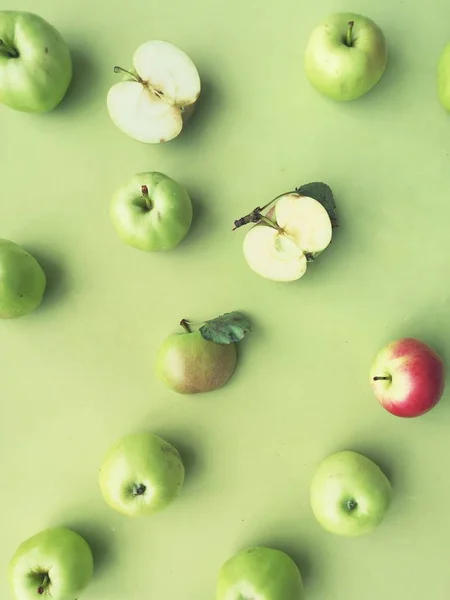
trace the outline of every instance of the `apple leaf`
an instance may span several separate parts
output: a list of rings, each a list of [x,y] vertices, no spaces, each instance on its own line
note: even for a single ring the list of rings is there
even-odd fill
[[[327,212],[330,218],[333,228],[338,226],[338,223],[336,213],[336,206],[332,190],[327,184],[320,182],[314,182],[305,184],[296,189],[295,192],[312,198],[320,202]]]
[[[238,342],[251,330],[250,322],[244,315],[238,312],[230,312],[213,319],[206,321],[200,329],[200,333],[204,339],[223,345]]]

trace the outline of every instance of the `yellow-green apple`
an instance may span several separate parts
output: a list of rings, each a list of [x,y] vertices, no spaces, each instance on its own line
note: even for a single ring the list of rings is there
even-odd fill
[[[7,319],[21,317],[33,311],[41,304],[46,288],[46,275],[37,260],[20,246],[12,241],[0,239],[0,318]]]
[[[379,26],[370,19],[361,15],[353,13],[337,13],[328,17],[313,30],[306,45],[305,56],[305,63],[306,75],[313,86],[322,94],[338,101],[351,101],[363,96],[373,88],[383,76],[387,61],[387,47],[385,37]]]
[[[183,332],[172,334],[166,338],[158,350],[156,364],[156,373],[159,379],[173,391],[183,394],[194,394],[212,391],[223,387],[234,373],[237,363],[237,354],[236,343],[241,340],[250,329],[250,325],[245,317],[239,313],[233,312],[208,321],[197,331],[193,331],[188,321],[184,319],[179,324],[184,328]]]
[[[285,553],[279,550],[267,547],[252,547],[237,553],[223,564],[219,572],[216,590],[216,600],[304,600],[304,588],[300,571],[292,559]]]
[[[443,107],[450,113],[450,43],[448,43],[442,51],[438,62],[437,73],[437,85],[438,97]]]
[[[329,456],[320,463],[313,477],[310,489],[310,499],[313,512],[319,524],[327,531],[342,536],[354,537],[367,534],[374,530],[383,520],[391,501],[391,485],[387,477],[378,466],[370,459],[358,453],[351,451],[342,451]]]
[[[234,229],[250,223],[255,223],[246,233],[243,243],[243,254],[248,265],[254,272],[263,277],[277,282],[291,282],[299,279],[305,274],[308,264],[316,259],[329,245],[332,239],[332,230],[337,224],[333,194],[328,185],[320,182],[314,182],[297,188],[294,191],[279,195],[263,207],[258,207],[249,214],[234,222]],[[273,205],[265,215],[264,210]]]
[[[189,232],[193,216],[193,209],[190,197],[186,189],[180,184],[168,176],[158,172],[142,172],[134,175],[129,182],[116,191],[111,202],[110,215],[114,227],[121,240],[126,244],[140,250],[149,252],[171,250],[182,242]]]
[[[174,446],[159,436],[148,432],[138,432],[124,437],[114,444],[107,453],[99,472],[99,483],[101,492],[107,504],[113,509],[122,514],[130,517],[147,516],[163,510],[177,498],[184,482],[185,470],[182,460],[178,451]]]
[[[428,345],[414,338],[404,338],[390,343],[377,354],[373,362],[370,374],[370,380],[373,392],[382,406],[392,414],[401,417],[416,417],[422,415],[432,409],[439,401],[443,393],[445,380],[444,365],[439,355]]]
[[[44,530],[22,542],[14,554],[9,564],[8,577],[11,590],[15,600],[35,600],[40,597],[56,600],[75,600],[88,585],[92,579],[94,566],[92,551],[86,540],[77,533],[67,528],[59,527]]]
[[[61,102],[66,93],[72,78],[72,62],[69,48],[60,33],[50,24],[38,15],[29,12],[5,10],[0,12],[0,102],[9,107],[18,111],[40,113],[51,111]]]
[[[116,65],[115,72],[124,74],[124,80],[112,86],[107,96],[107,108],[112,121],[120,130],[137,141],[154,144],[170,141],[179,135],[187,118],[192,114],[201,90],[201,84],[198,70],[186,53],[169,42],[160,40],[153,40],[141,44],[134,53],[133,60],[134,70],[128,71]]]

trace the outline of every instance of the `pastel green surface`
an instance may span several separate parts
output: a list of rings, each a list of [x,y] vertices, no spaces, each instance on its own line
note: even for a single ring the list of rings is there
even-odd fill
[[[18,543],[51,524],[74,527],[93,545],[97,575],[80,600],[141,600],[145,597],[212,599],[220,565],[238,550],[251,545],[271,545],[290,552],[301,568],[308,600],[335,598],[354,600],[446,598],[448,583],[450,477],[445,462],[450,449],[450,387],[437,408],[419,419],[405,421],[387,414],[374,399],[367,383],[372,358],[386,342],[407,334],[431,343],[450,364],[449,214],[450,119],[436,97],[436,72],[439,55],[450,38],[448,1],[436,0],[431,8],[420,2],[352,0],[284,1],[261,7],[234,0],[219,5],[205,0],[125,3],[39,0],[39,13],[61,31],[74,53],[74,83],[62,105],[47,116],[21,114],[0,106],[1,140],[0,236],[20,243],[40,261],[48,277],[48,290],[40,309],[22,319],[1,322],[2,417],[0,427],[2,538],[0,564],[6,566]],[[203,92],[191,122],[180,137],[164,146],[149,147],[128,139],[110,122],[105,103],[107,90],[116,80],[113,65],[130,63],[138,44],[152,38],[168,39],[190,54],[202,76]],[[243,231],[231,232],[233,220],[293,186],[324,179],[335,192],[340,222],[331,246],[296,284],[276,284],[254,275],[242,260]],[[324,99],[310,86],[303,73],[303,49],[311,29],[328,14],[340,10],[367,14],[384,30],[389,47],[389,63],[382,81],[365,97],[347,105]],[[125,519],[107,508],[97,488],[98,467],[107,448],[123,435],[147,427],[179,448],[186,466],[184,493],[165,511],[147,521]],[[254,329],[239,345],[239,366],[229,383],[209,397],[184,397],[171,392],[155,379],[153,365],[158,347],[181,319],[204,320],[235,309],[251,315]],[[350,541],[325,533],[316,522],[309,507],[309,485],[316,466],[327,454],[349,448],[373,458],[392,479],[395,498],[383,524],[370,536]],[[166,173],[187,187],[194,204],[194,222],[183,244],[162,256],[136,251],[118,241],[108,215],[112,193],[135,173],[150,170]],[[10,0],[9,9],[36,10],[36,0]],[[6,578],[0,578],[0,598],[8,598]]]

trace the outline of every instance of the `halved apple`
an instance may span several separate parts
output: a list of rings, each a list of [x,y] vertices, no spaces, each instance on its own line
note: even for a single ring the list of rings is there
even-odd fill
[[[115,72],[124,72],[125,80],[111,86],[107,98],[107,107],[111,119],[120,130],[137,141],[154,144],[170,141],[180,134],[187,116],[191,115],[201,90],[201,84],[198,71],[191,59],[180,49],[168,42],[159,40],[151,40],[138,47],[133,57],[134,71],[127,71],[119,67],[115,67]]]
[[[261,276],[275,281],[288,282],[301,278],[306,272],[308,262],[318,256],[330,244],[332,237],[332,224],[326,209],[316,199],[296,193],[288,193],[279,198],[275,206],[263,220],[249,230],[244,238],[243,249],[245,259],[252,270]]]

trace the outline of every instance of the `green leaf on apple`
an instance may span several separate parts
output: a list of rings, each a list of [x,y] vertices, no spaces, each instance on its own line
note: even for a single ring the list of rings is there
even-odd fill
[[[336,206],[332,190],[328,185],[322,182],[312,182],[301,186],[295,190],[299,194],[311,197],[321,203],[326,210],[330,218],[333,228],[337,227],[338,223],[336,213]]]
[[[243,339],[246,334],[251,331],[251,326],[249,320],[241,313],[235,311],[224,314],[216,318],[206,321],[200,328],[200,333],[204,339],[220,344],[229,344],[237,342]]]

